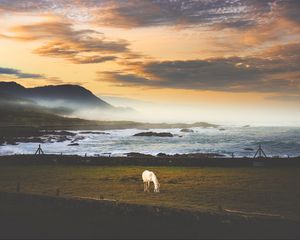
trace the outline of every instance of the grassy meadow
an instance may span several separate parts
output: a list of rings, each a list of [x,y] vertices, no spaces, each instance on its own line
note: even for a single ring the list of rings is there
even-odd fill
[[[219,205],[225,208],[244,211],[278,214],[288,218],[300,220],[300,168],[222,168],[162,167],[140,167],[124,166],[120,167],[96,166],[68,166],[58,165],[54,166],[0,166],[0,191],[15,192],[17,183],[21,182],[21,192],[51,195],[55,195],[58,187],[61,196],[72,197],[84,197],[113,199],[130,203],[158,205],[180,208],[185,208],[205,210],[217,210]],[[161,190],[159,194],[143,192],[143,185],[140,174],[146,169],[153,170],[157,175],[161,185]]]

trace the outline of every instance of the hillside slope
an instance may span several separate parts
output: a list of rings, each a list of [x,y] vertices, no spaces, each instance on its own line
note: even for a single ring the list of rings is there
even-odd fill
[[[0,82],[0,98],[4,96],[7,97],[21,98],[27,101],[32,101],[42,106],[55,108],[59,107],[63,107],[75,110],[82,108],[90,108],[109,109],[113,109],[113,106],[94,95],[92,92],[80,86],[76,85],[56,85],[40,87],[30,88],[26,88],[14,82]]]

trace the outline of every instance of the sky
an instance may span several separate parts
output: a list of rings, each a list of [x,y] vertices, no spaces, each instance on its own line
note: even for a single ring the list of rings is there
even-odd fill
[[[27,87],[58,84],[77,84],[83,86],[112,104],[131,107],[144,114],[140,120],[178,122],[208,121],[218,123],[277,125],[300,125],[300,1],[294,0],[125,0],[44,0],[26,1],[0,0],[0,81],[15,81]]]

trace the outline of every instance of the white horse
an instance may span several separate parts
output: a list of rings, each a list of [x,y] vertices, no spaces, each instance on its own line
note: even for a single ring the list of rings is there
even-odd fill
[[[151,180],[154,184],[154,192],[155,192],[159,193],[160,191],[160,185],[156,176],[152,171],[145,170],[142,174],[142,177],[144,185],[144,192],[149,192],[150,190],[150,186]]]

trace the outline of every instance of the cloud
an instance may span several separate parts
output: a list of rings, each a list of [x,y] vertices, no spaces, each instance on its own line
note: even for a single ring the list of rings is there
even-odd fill
[[[81,37],[80,45],[84,45],[83,38],[93,35],[94,42],[99,42],[98,46],[100,45],[109,49],[114,47],[108,45],[113,43],[120,53],[128,50],[129,44],[118,40],[114,41],[109,41],[92,30],[74,30],[70,23],[91,23],[95,26],[101,27],[105,26],[115,28],[142,28],[162,26],[171,28],[175,30],[189,28],[206,32],[200,38],[208,38],[209,43],[214,44],[209,51],[222,52],[229,54],[237,51],[242,52],[255,47],[259,44],[268,44],[298,37],[300,33],[299,19],[300,3],[295,0],[230,0],[226,1],[220,0],[133,0],[92,0],[88,1],[66,0],[40,0],[18,1],[0,0],[0,10],[5,11],[46,14],[60,18],[59,23],[38,24],[31,26],[23,26],[14,30],[23,33],[16,36],[4,35],[0,37],[13,38],[21,40],[31,40],[43,38],[52,39],[59,44],[49,43],[49,56],[56,57],[64,57],[59,45],[71,40],[65,38],[66,34],[73,37],[71,46],[67,46],[69,55],[64,58],[74,63],[79,62],[73,59],[73,55],[86,55],[86,51],[82,50],[79,52],[78,45],[74,46],[74,41],[78,42]],[[47,56],[48,52],[41,48],[39,52],[43,56]],[[105,57],[102,52],[98,52],[92,56]],[[53,39],[57,35],[60,39]],[[86,44],[92,44],[88,40]]]
[[[274,96],[271,96],[266,98],[266,99],[278,101],[296,102],[300,102],[300,95],[278,95]]]
[[[28,41],[43,40],[47,42],[43,45],[34,50],[33,52],[41,56],[45,56],[63,58],[77,64],[99,63],[107,61],[111,61],[117,59],[117,56],[121,54],[126,54],[126,56],[131,53],[128,42],[124,40],[109,40],[105,38],[103,34],[97,31],[89,29],[85,29],[75,30],[72,25],[73,24],[55,21],[53,22],[46,22],[16,26],[10,29],[10,35],[1,35],[0,37],[24,41]]]
[[[0,75],[4,75],[13,76],[13,77],[27,79],[27,78],[34,79],[40,79],[45,78],[45,76],[40,74],[26,73],[23,72],[17,69],[10,68],[6,68],[0,67]]]
[[[234,0],[228,1],[213,0],[193,1],[177,0],[179,1],[163,0],[141,1],[142,0],[118,1],[104,1],[105,3],[94,9],[92,13],[99,24],[115,27],[127,28],[138,27],[161,26],[167,26],[182,25],[187,26],[200,25],[208,26],[221,24],[225,27],[229,27],[240,28],[250,26],[258,23],[265,14],[271,11],[271,3],[275,1],[238,1]]]
[[[7,11],[26,12],[48,12],[62,16],[73,20],[84,21],[92,21],[98,25],[124,28],[141,27],[164,26],[185,25],[183,26],[196,25],[210,25],[221,24],[227,27],[241,28],[254,25],[260,22],[266,15],[272,11],[272,4],[278,1],[273,0],[231,0],[227,1],[219,0],[203,0],[199,1],[193,0],[132,0],[127,1],[121,0],[97,0],[83,1],[69,0],[65,1],[57,0],[14,1],[4,0],[0,0],[0,8]]]
[[[124,28],[139,27],[166,26],[183,25],[187,26],[192,25],[204,25],[208,26],[217,25],[232,28],[245,28],[264,24],[269,21],[274,17],[284,17],[299,22],[300,3],[296,0],[229,0],[225,1],[221,0],[154,0],[100,0],[79,1],[77,0],[34,0],[22,1],[0,0],[0,11],[46,13],[54,14],[75,21],[92,21],[98,25]]]
[[[152,61],[145,63],[138,62],[127,66],[130,71],[124,72],[99,72],[100,77],[99,80],[103,81],[107,81],[119,86],[131,86],[140,87],[163,88],[190,89],[235,92],[261,92],[296,93],[300,91],[300,50],[300,43],[282,45],[271,48],[260,56],[244,57],[214,58],[201,60],[171,61]]]
[[[294,21],[299,23],[300,17],[299,18],[300,5],[299,1],[295,0],[230,0],[226,1],[220,0],[203,0],[199,1],[195,0],[131,0],[127,1],[119,0],[105,0],[100,2],[98,1],[86,1],[80,4],[81,8],[90,9],[90,13],[95,24],[112,27],[125,28],[150,27],[159,26],[182,26],[183,28],[190,27],[204,27],[214,29],[235,29],[243,32],[247,30],[270,24],[285,19],[288,21]]]
[[[80,64],[87,64],[96,63],[100,63],[108,61],[112,61],[118,58],[115,56],[103,56],[105,57],[99,56],[86,56],[88,57],[73,58],[72,61],[73,63]]]
[[[3,80],[7,80],[7,78],[13,79],[17,81],[18,80],[22,80],[26,79],[31,80],[29,79],[38,80],[36,79],[45,81],[50,84],[60,84],[64,83],[60,78],[56,77],[50,77],[42,74],[28,73],[22,71],[17,69],[13,68],[0,67],[0,78]]]
[[[35,49],[34,53],[44,56],[62,58],[76,64],[84,64],[99,63],[123,59],[117,62],[128,68],[123,72],[113,72],[99,73],[105,76],[104,81],[109,81],[122,86],[135,86],[158,87],[242,92],[247,91],[274,92],[284,91],[291,92],[299,90],[299,55],[300,49],[299,38],[300,30],[299,19],[300,2],[291,0],[204,0],[200,1],[186,0],[131,0],[127,1],[119,0],[86,1],[66,0],[61,1],[57,0],[16,1],[0,0],[0,9],[5,11],[50,13],[59,16],[59,20],[12,27],[10,34],[0,33],[0,37],[26,41],[43,40],[43,45]],[[213,50],[222,51],[229,57],[189,60],[159,61],[153,60],[128,64],[134,59],[141,59],[143,55],[131,52],[129,42],[122,40],[115,40],[107,39],[103,33],[90,29],[83,29],[75,28],[76,20],[81,21],[83,14],[85,20],[93,23],[97,26],[105,26],[121,28],[141,28],[161,26],[173,27],[178,26],[190,27],[197,31],[198,27],[204,27],[207,31],[203,37],[210,37]],[[249,49],[242,57],[233,57],[235,49]],[[214,34],[217,30],[221,34]],[[281,44],[294,41],[294,43]],[[219,38],[214,40],[215,35]]]
[[[280,15],[281,15],[290,20],[298,23],[300,22],[300,18],[299,14],[300,10],[300,2],[296,0],[282,0],[278,2],[277,6],[280,13]]]

